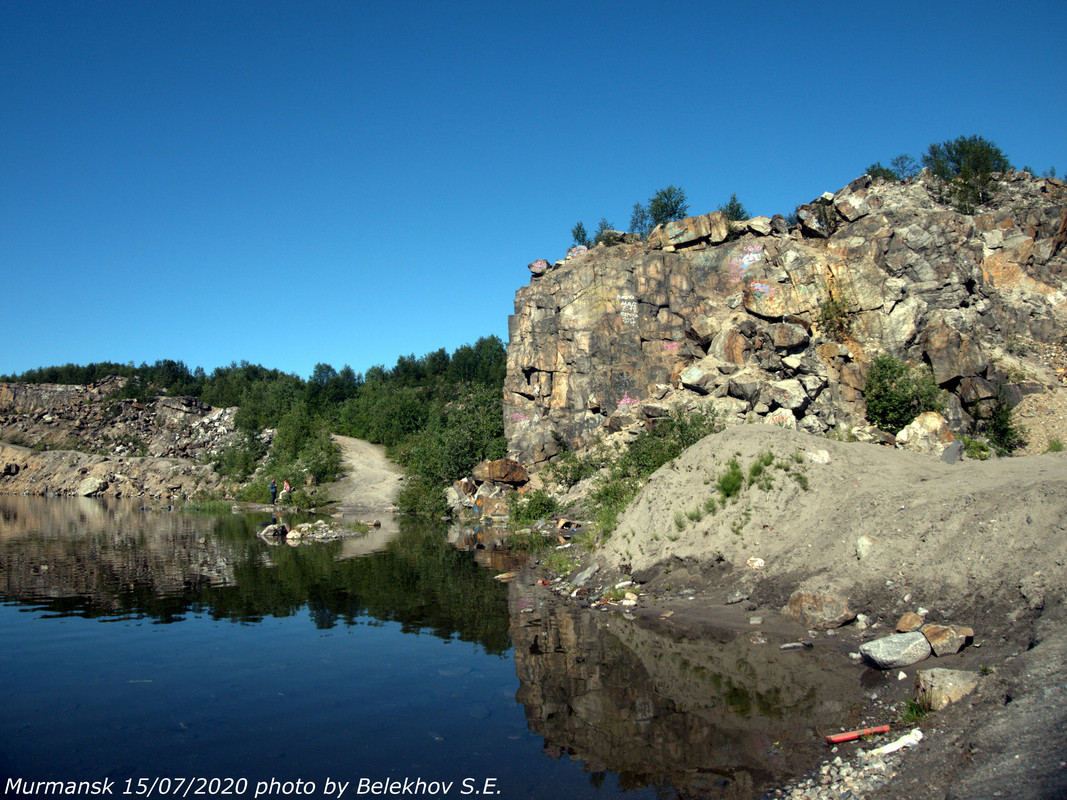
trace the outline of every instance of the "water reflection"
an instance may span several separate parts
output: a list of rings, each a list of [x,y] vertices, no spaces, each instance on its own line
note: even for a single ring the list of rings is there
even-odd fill
[[[455,758],[497,759],[488,774],[511,775],[510,796],[614,796],[604,781],[641,796],[751,798],[767,785],[803,771],[815,758],[822,726],[837,726],[847,714],[841,699],[858,694],[853,675],[832,653],[786,652],[752,641],[747,627],[687,628],[578,609],[522,579],[504,586],[492,576],[517,565],[493,530],[443,530],[403,520],[379,539],[352,549],[357,540],[271,548],[254,534],[269,515],[203,516],[150,512],[121,501],[0,497],[0,593],[7,604],[37,611],[36,616],[126,621],[104,634],[77,626],[79,656],[55,658],[72,645],[51,625],[54,646],[38,638],[39,664],[67,664],[67,673],[51,675],[8,654],[6,664],[25,670],[21,683],[40,687],[17,695],[43,697],[66,680],[68,705],[51,710],[10,708],[11,726],[31,713],[61,720],[83,706],[85,662],[100,658],[94,705],[78,718],[87,726],[102,715],[114,715],[120,739],[137,712],[136,729],[155,730],[167,715],[182,715],[205,687],[227,686],[230,692],[212,692],[205,709],[218,765],[252,763],[258,745],[241,745],[247,718],[300,687],[307,693],[285,709],[285,725],[295,727],[284,748],[299,740],[322,770],[341,755],[324,754],[336,737],[349,737],[370,764],[411,750],[400,765],[424,762],[426,747],[443,746],[431,763],[454,766]],[[514,647],[514,669],[506,662],[504,680],[491,668],[455,656],[367,636],[374,626],[435,637],[443,643],[466,642],[498,664]],[[122,658],[133,679],[174,680],[154,713],[124,705],[132,683],[111,686],[103,642]],[[166,762],[174,742],[157,745],[149,737],[114,773],[131,775],[137,766]],[[229,648],[227,621],[241,624],[222,672],[201,662],[198,647]],[[56,736],[75,736],[68,727],[38,728],[41,764]],[[276,687],[270,670],[291,667],[300,680]],[[311,654],[330,671],[297,667],[294,653]],[[167,625],[164,636],[142,637],[139,620]],[[358,708],[370,725],[365,732],[351,725],[350,707]],[[102,739],[98,749],[109,758],[124,747]],[[191,745],[173,752],[191,760],[204,752]],[[191,648],[179,662],[171,652],[177,640]],[[172,722],[185,737],[190,721]],[[180,683],[185,675],[199,676],[189,688]],[[420,655],[397,659],[401,649]],[[320,632],[310,638],[296,627]]]
[[[407,520],[386,540],[372,542],[365,557],[349,558],[353,548],[345,540],[298,547],[269,547],[254,534],[270,515],[227,515],[211,517],[165,512],[146,512],[135,505],[120,502],[0,497],[0,573],[5,599],[35,606],[55,614],[113,618],[148,617],[159,623],[179,622],[190,612],[247,623],[289,616],[308,608],[317,628],[325,629],[366,616],[400,623],[405,632],[430,632],[443,638],[477,642],[489,653],[500,654],[509,649],[506,590],[487,572],[445,541],[439,530]]]
[[[840,723],[845,714],[842,698],[857,695],[856,672],[846,668],[847,659],[838,653],[783,652],[738,625],[679,629],[657,619],[584,611],[561,601],[539,587],[517,582],[511,585],[510,604],[516,667],[521,683],[518,698],[524,704],[529,726],[544,737],[549,755],[564,755],[619,772],[625,785],[668,784],[693,797],[752,798],[762,788],[804,771],[811,764],[821,741],[820,726]]]

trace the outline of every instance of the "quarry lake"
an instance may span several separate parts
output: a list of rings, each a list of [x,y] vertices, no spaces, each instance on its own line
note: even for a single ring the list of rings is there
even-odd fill
[[[0,497],[0,773],[5,797],[34,796],[36,781],[88,782],[83,790],[133,796],[331,797],[420,796],[527,798],[757,797],[761,788],[803,770],[814,758],[815,727],[842,693],[819,665],[786,668],[747,638],[701,642],[667,641],[621,615],[581,610],[525,580],[503,585],[474,552],[449,542],[446,530],[412,522],[358,540],[270,547],[255,534],[266,515],[211,516],[143,510],[117,501]]]

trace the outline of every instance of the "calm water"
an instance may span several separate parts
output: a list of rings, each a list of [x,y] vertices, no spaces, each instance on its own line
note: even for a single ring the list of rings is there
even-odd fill
[[[269,546],[254,535],[262,519],[145,512],[117,502],[0,497],[0,772],[6,797],[20,796],[8,780],[115,781],[112,795],[135,796],[140,778],[219,778],[215,784],[196,781],[189,796],[327,796],[384,796],[380,781],[397,780],[388,796],[538,798],[752,797],[762,785],[804,768],[814,755],[815,726],[840,713],[840,687],[824,683],[822,666],[781,665],[768,648],[744,643],[669,641],[622,617],[580,612],[531,586],[498,583],[468,552],[449,544],[443,531],[412,525],[365,540],[299,546]],[[155,784],[154,793],[185,790],[174,780]]]

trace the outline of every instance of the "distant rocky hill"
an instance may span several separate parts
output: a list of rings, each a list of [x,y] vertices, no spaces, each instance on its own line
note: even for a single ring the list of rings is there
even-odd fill
[[[1000,388],[1013,405],[1025,396],[1056,390],[1065,373],[1062,346],[1067,327],[1067,191],[1062,181],[1017,172],[994,175],[995,201],[967,215],[942,202],[940,181],[926,170],[904,183],[862,177],[797,209],[798,222],[790,226],[782,216],[731,222],[719,211],[660,226],[646,242],[632,242],[570,254],[562,262],[533,261],[531,283],[518,291],[509,324],[508,371],[505,386],[505,427],[511,455],[529,466],[550,459],[561,447],[581,448],[608,434],[626,435],[675,406],[714,405],[727,424],[762,420],[822,435],[866,424],[863,390],[870,358],[884,352],[931,366],[937,383],[951,394],[944,415],[955,432],[972,430]]]
[[[192,397],[158,397],[146,403],[117,397],[126,379],[113,377],[87,386],[43,384],[0,383],[0,493],[173,498],[188,498],[198,490],[212,491],[220,484],[207,462],[232,442],[235,432],[234,419],[236,408],[216,409]]]

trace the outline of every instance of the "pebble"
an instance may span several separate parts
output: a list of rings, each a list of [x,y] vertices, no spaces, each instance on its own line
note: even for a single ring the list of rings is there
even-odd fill
[[[764,794],[763,798],[786,798],[790,800],[862,800],[869,793],[885,785],[896,777],[895,768],[902,756],[898,754],[865,758],[865,751],[857,751],[852,761],[846,760],[839,755],[821,765],[808,776],[792,784]]]

